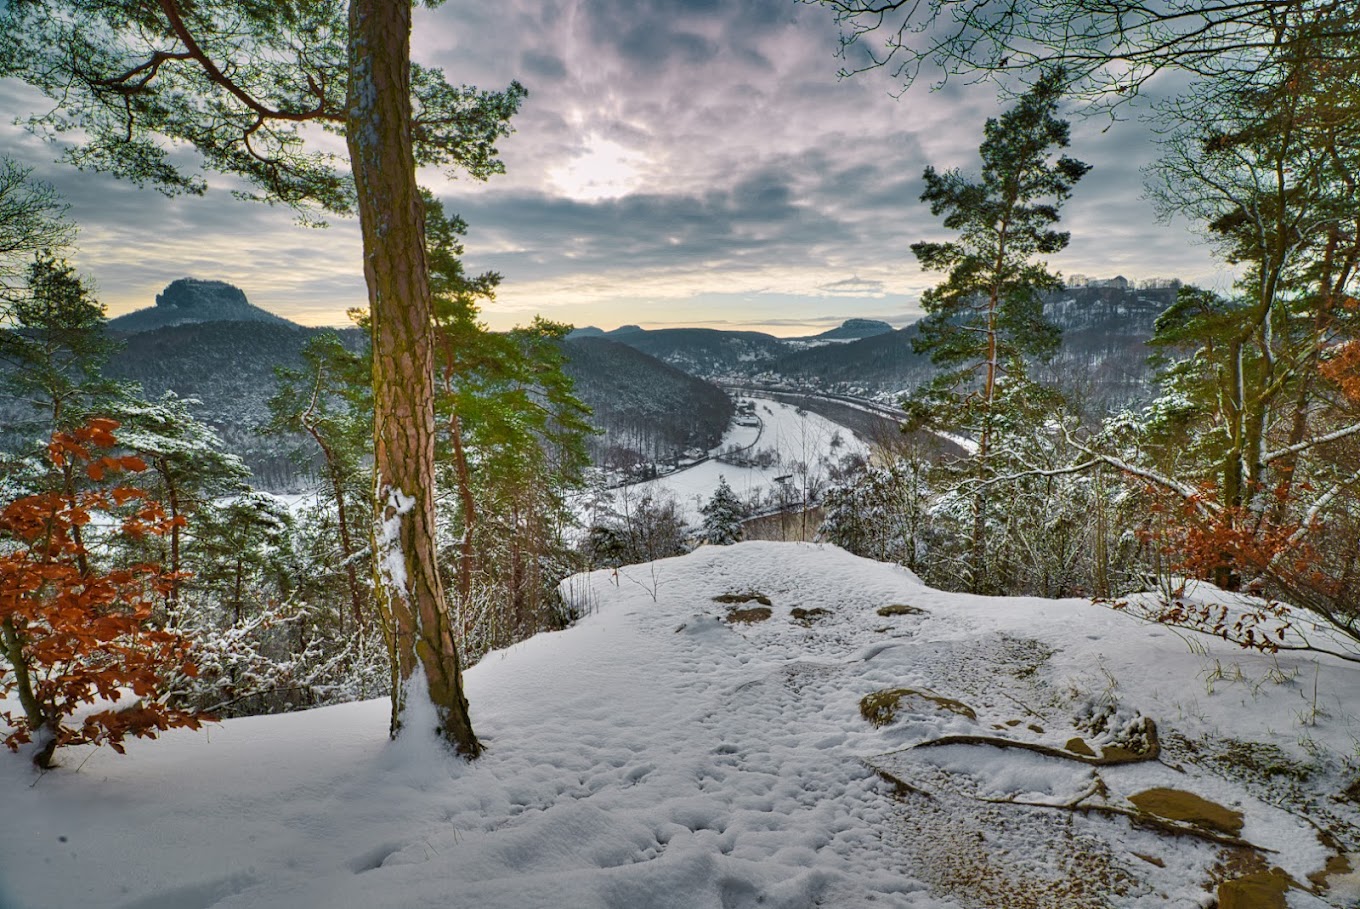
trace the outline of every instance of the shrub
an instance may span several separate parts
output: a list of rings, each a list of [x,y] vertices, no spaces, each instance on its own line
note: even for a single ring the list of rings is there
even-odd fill
[[[176,632],[150,626],[154,596],[163,594],[171,580],[157,565],[141,564],[104,571],[92,569],[86,547],[94,514],[117,516],[116,533],[137,536],[167,533],[174,522],[138,488],[106,483],[106,477],[145,469],[140,459],[106,454],[115,444],[115,421],[96,419],[72,433],[54,433],[47,455],[55,467],[78,466],[93,485],[83,492],[54,491],[21,497],[0,509],[0,641],[11,671],[4,676],[2,693],[17,692],[23,713],[0,712],[10,731],[3,741],[11,750],[35,742],[34,764],[46,768],[58,746],[77,744],[106,744],[121,753],[126,736],[149,737],[172,727],[199,728],[202,717],[167,704],[159,697],[167,673],[193,674],[188,641]],[[75,726],[67,723],[85,705],[118,702],[129,690],[135,699],[130,705],[87,711]]]

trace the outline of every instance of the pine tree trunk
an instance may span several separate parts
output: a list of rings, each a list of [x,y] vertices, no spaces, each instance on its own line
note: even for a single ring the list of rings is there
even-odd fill
[[[459,495],[463,510],[463,534],[460,546],[460,566],[458,578],[458,593],[461,602],[466,603],[470,600],[475,550],[474,535],[477,519],[477,509],[472,487],[470,471],[462,438],[460,418],[456,412],[450,419],[449,429],[453,452]]]
[[[417,187],[411,135],[410,60],[411,4],[405,0],[351,0],[347,141],[356,188],[371,313],[375,423],[375,589],[400,684],[394,692],[393,732],[397,731],[416,671],[423,671],[424,685],[437,711],[441,734],[467,758],[480,753],[462,690],[461,668],[438,570],[435,543],[433,366],[431,336],[431,302],[424,248],[423,206]]]
[[[362,592],[355,563],[356,550],[349,529],[350,525],[344,491],[344,479],[335,453],[315,426],[304,423],[306,429],[320,448],[327,463],[327,470],[335,497],[338,529],[341,545],[341,550],[351,602],[351,611],[357,628],[362,631],[366,626]],[[340,620],[343,631],[343,613]]]

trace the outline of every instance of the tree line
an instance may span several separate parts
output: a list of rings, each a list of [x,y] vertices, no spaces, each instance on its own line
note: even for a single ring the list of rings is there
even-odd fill
[[[890,33],[888,60],[942,66],[944,72],[1012,73],[1038,75],[1010,110],[987,123],[980,178],[926,170],[923,199],[955,238],[912,247],[924,269],[947,274],[922,300],[927,313],[917,344],[943,371],[906,403],[914,425],[952,430],[972,440],[970,456],[936,465],[906,447],[836,494],[826,533],[851,548],[908,564],[936,585],[976,592],[1113,596],[1150,587],[1162,593],[1148,617],[1222,634],[1252,646],[1281,647],[1287,616],[1278,600],[1309,608],[1352,641],[1360,640],[1360,312],[1354,292],[1360,253],[1356,100],[1360,97],[1360,31],[1355,11],[1337,4],[1294,2],[1236,4],[1229,24],[1225,9],[1170,3],[1154,18],[1145,4],[1131,4],[1128,18],[1172,49],[1129,56],[1110,32],[1069,43],[1027,44],[1067,20],[1096,30],[1114,20],[1083,19],[1079,5],[976,1],[938,5],[977,13],[971,25],[926,39],[910,29]],[[1185,286],[1158,319],[1150,344],[1159,392],[1150,405],[1092,420],[1050,386],[1035,380],[1033,365],[1050,355],[1055,337],[1034,296],[1058,280],[1042,262],[1068,242],[1052,225],[1085,166],[1062,155],[1068,126],[1055,116],[1065,93],[1109,103],[1111,83],[1133,92],[1153,69],[1210,66],[1213,74],[1157,108],[1163,157],[1148,171],[1148,188],[1164,214],[1192,218],[1241,275],[1229,294]],[[835,3],[853,46],[887,13],[920,24],[922,11],[895,4]],[[1195,579],[1265,597],[1245,620],[1186,595]],[[1222,49],[1244,35],[1250,38],[1235,61]],[[1194,20],[1206,28],[1186,38],[1174,23]],[[1005,18],[1020,7],[1037,13],[1031,20]],[[1136,42],[1138,28],[1118,36]]]

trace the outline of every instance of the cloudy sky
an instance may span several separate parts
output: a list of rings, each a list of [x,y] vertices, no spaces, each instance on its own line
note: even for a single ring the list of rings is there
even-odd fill
[[[887,72],[837,79],[837,30],[827,10],[786,0],[450,0],[435,10],[417,11],[415,58],[443,67],[451,80],[493,89],[518,78],[530,91],[512,136],[501,145],[508,172],[484,184],[427,173],[424,181],[470,223],[467,260],[470,271],[497,270],[505,276],[499,298],[485,313],[494,328],[526,321],[536,313],[581,325],[701,326],[760,329],[783,335],[805,334],[860,315],[903,324],[917,317],[919,294],[936,280],[916,268],[909,244],[944,235],[918,198],[924,166],[973,168],[984,119],[999,110],[993,87],[955,83],[933,94],[922,84],[899,98]],[[66,195],[81,229],[77,265],[94,278],[111,315],[147,306],[166,283],[183,275],[232,281],[255,303],[305,324],[343,324],[345,308],[364,303],[357,225],[340,221],[323,230],[298,227],[289,212],[235,200],[220,186],[203,198],[170,199],[103,176],[76,173],[52,162],[54,151],[12,126],[0,129],[0,148],[32,165]],[[1071,154],[1094,165],[1065,212],[1072,245],[1051,263],[1066,274],[1139,278],[1170,275],[1222,288],[1230,279],[1185,223],[1159,224],[1143,194],[1140,171],[1157,153],[1145,125],[1075,118]],[[0,84],[0,107],[20,113],[42,104],[23,86]]]

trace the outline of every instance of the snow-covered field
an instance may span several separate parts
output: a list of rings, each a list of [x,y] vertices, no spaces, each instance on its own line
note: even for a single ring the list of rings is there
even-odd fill
[[[579,625],[492,655],[466,674],[474,721],[489,751],[469,766],[414,731],[394,744],[385,738],[387,703],[378,701],[237,721],[130,745],[128,756],[71,748],[58,770],[38,778],[22,756],[0,756],[6,823],[0,826],[0,904],[7,908],[247,909],[619,907],[1208,907],[1215,880],[1278,865],[1304,888],[1333,854],[1355,845],[1360,813],[1337,794],[1354,778],[1360,670],[1331,658],[1253,655],[1212,640],[1194,641],[1091,602],[975,597],[930,590],[904,569],[859,559],[831,546],[748,543],[571,579],[566,589],[592,610]],[[1237,832],[1139,815],[1129,797],[1159,787],[1192,793],[1242,816]],[[1290,907],[1349,906],[1360,894],[1343,881],[1323,896],[1291,890]],[[865,720],[860,699],[901,688],[895,704]],[[770,600],[766,618],[757,599],[725,604],[713,598],[758,594]]]
[[[762,424],[759,428],[732,424],[712,455],[735,448],[747,450],[748,456],[769,448],[776,453],[777,461],[768,467],[744,467],[712,459],[654,480],[633,484],[614,490],[615,508],[622,511],[645,495],[674,497],[686,521],[694,526],[702,521],[700,508],[711,496],[721,476],[744,502],[764,497],[776,488],[776,478],[792,474],[796,463],[807,463],[811,477],[826,478],[826,460],[833,462],[851,453],[867,454],[868,447],[848,429],[812,412],[800,412],[795,406],[768,399],[747,397],[738,400],[754,400],[756,413]],[[797,487],[802,478],[791,480]]]

